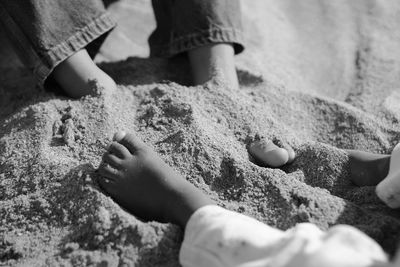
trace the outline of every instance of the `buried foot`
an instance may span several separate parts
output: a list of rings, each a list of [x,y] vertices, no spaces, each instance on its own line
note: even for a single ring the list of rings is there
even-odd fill
[[[99,167],[98,171],[101,176],[98,181],[102,189],[108,193],[115,201],[130,212],[139,217],[146,220],[156,220],[162,222],[172,222],[184,227],[192,214],[199,208],[206,205],[213,204],[211,200],[176,172],[161,159],[153,150],[134,135],[120,132],[114,135],[114,141],[103,156],[102,162]]]
[[[263,167],[280,167],[286,164],[294,162],[295,157],[295,153],[292,148],[288,147],[283,148],[279,147],[269,140],[257,140],[250,144],[248,150],[251,156],[255,159],[257,163]]]

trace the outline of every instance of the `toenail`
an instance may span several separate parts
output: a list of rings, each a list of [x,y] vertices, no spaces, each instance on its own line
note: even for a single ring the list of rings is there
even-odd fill
[[[125,131],[120,131],[116,133],[115,133],[113,137],[113,140],[118,142],[120,141],[125,137],[126,133]]]

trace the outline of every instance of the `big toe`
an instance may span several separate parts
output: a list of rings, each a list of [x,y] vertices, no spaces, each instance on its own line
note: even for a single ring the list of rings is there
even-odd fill
[[[126,135],[126,132],[124,131],[118,131],[120,132],[116,132],[113,137],[113,140],[118,142],[122,140]]]
[[[295,161],[296,155],[296,154],[292,147],[288,144],[287,143],[283,143],[283,149],[285,149],[287,151],[288,155],[288,159],[287,164],[293,163],[294,159]]]
[[[128,133],[127,135],[126,133],[122,131],[115,134],[113,139],[119,143],[123,145],[128,149],[131,154],[134,154],[137,150],[142,149],[146,147],[145,143],[139,139],[136,135]]]
[[[269,167],[280,167],[286,164],[291,162],[295,157],[294,152],[289,153],[289,151],[283,148],[276,146],[273,142],[264,140],[259,140],[261,141],[256,141],[249,146],[249,152],[261,165]]]

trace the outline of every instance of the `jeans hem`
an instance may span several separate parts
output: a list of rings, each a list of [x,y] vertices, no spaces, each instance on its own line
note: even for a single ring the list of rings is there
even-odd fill
[[[110,17],[108,13],[105,13],[84,27],[80,29],[66,40],[55,46],[46,52],[43,57],[44,60],[47,64],[43,62],[38,66],[34,69],[34,73],[38,79],[41,86],[57,65],[78,51],[85,47],[90,43],[116,26],[116,22]]]
[[[150,57],[162,57],[167,58],[172,57],[183,52],[197,48],[206,45],[216,43],[233,43],[235,52],[235,54],[241,53],[244,49],[244,37],[242,31],[236,29],[228,28],[213,28],[197,32],[179,37],[173,39],[170,43],[161,45],[151,45],[151,49]]]

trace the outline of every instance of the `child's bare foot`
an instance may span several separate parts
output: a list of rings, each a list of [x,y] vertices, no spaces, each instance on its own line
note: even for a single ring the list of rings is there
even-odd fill
[[[116,85],[112,78],[100,69],[93,61],[85,49],[79,51],[59,64],[53,71],[52,74],[57,82],[68,96],[75,98],[79,98],[83,96],[97,94],[95,90],[99,89],[93,87],[93,82],[95,79],[99,86],[105,90],[115,90]]]
[[[389,169],[390,159],[390,155],[382,155],[365,152],[354,150],[347,150],[349,156],[350,172],[350,178],[353,183],[358,186],[375,186],[380,182],[387,176]]]
[[[271,141],[267,140],[260,140],[254,142],[249,146],[248,150],[249,152],[257,162],[260,165],[264,167],[280,167],[286,164],[294,161],[295,157],[295,153],[291,147],[283,148],[279,147]]]
[[[400,144],[398,144],[393,150],[390,158],[389,171],[386,177],[380,182],[376,188],[376,192],[379,198],[387,205],[392,208],[400,208]]]
[[[115,201],[132,213],[146,220],[155,220],[163,222],[172,222],[178,224],[184,228],[191,215],[199,208],[206,205],[213,204],[211,200],[165,163],[153,150],[134,135],[120,132],[114,135],[114,141],[103,156],[103,159],[98,170],[101,176],[98,181],[103,190],[107,192]]]

